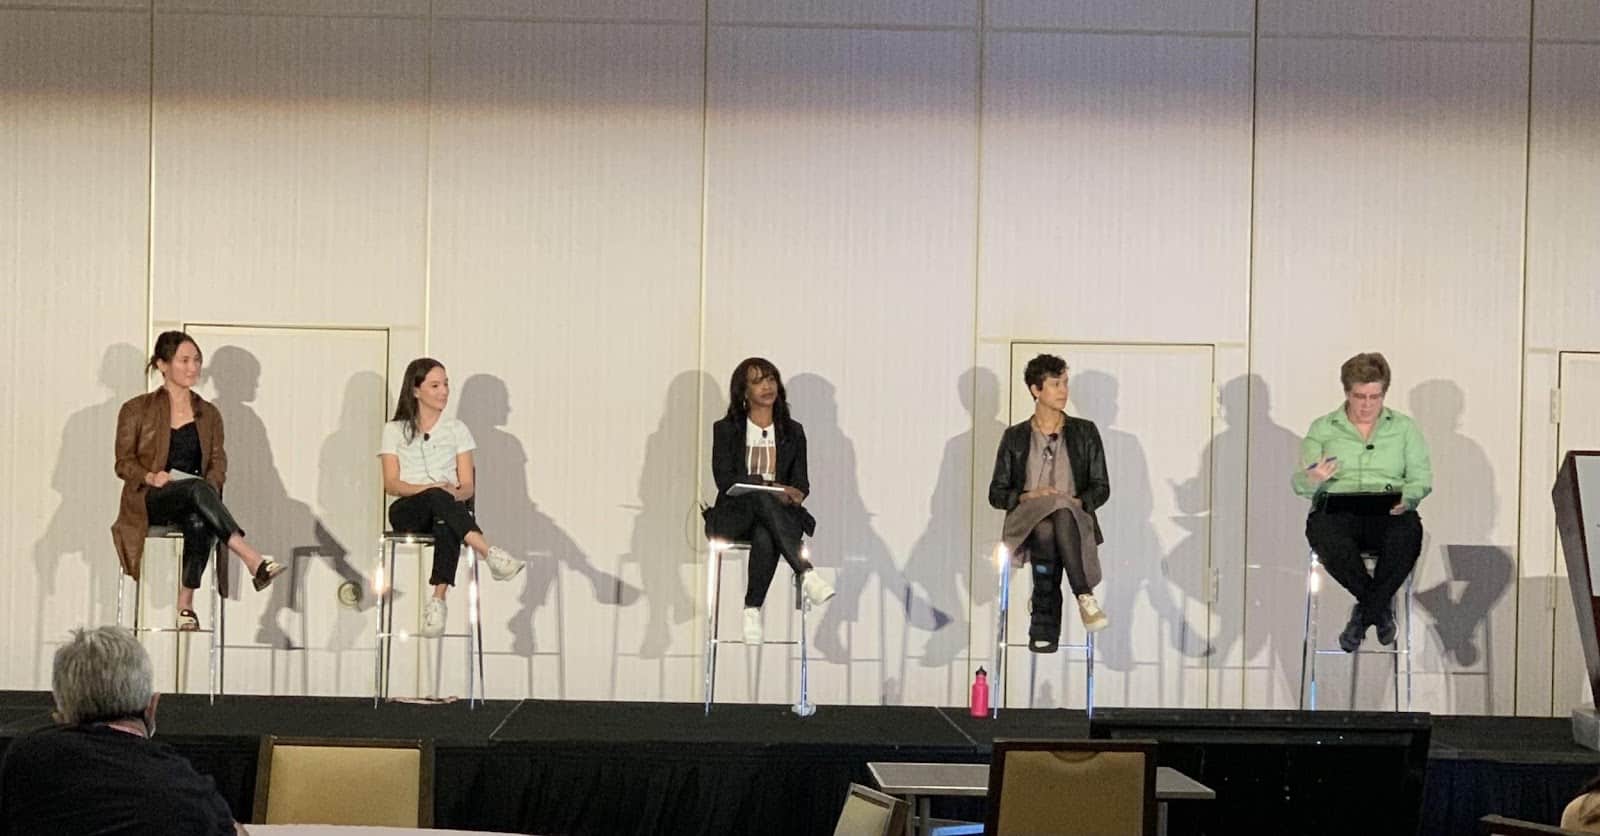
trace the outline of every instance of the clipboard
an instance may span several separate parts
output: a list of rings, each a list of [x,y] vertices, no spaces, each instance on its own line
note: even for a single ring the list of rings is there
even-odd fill
[[[1373,492],[1329,493],[1324,495],[1322,510],[1329,513],[1354,514],[1360,516],[1378,516],[1389,515],[1394,507],[1402,501],[1401,492],[1393,491]]]
[[[745,483],[736,483],[727,490],[727,496],[738,496],[761,492],[775,494],[782,494],[786,492],[782,486]]]

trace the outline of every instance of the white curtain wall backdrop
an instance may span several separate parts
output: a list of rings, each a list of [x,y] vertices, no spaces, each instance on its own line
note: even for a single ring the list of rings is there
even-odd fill
[[[483,590],[491,697],[699,700],[708,598],[698,505],[711,499],[709,424],[726,410],[730,370],[751,354],[774,360],[809,439],[815,560],[839,595],[809,619],[814,702],[959,705],[975,668],[994,665],[1000,520],[985,498],[999,433],[1030,409],[1020,368],[1037,351],[1061,353],[1073,367],[1071,410],[1099,424],[1111,468],[1098,705],[1285,708],[1298,704],[1306,581],[1305,504],[1287,488],[1300,432],[1339,401],[1338,365],[1356,351],[1383,350],[1396,371],[1387,405],[1416,417],[1432,447],[1437,490],[1420,508],[1428,535],[1411,592],[1416,709],[1448,713],[1562,715],[1587,695],[1548,494],[1562,452],[1600,444],[1600,6],[1588,0],[1084,0],[607,0],[0,0],[0,336],[14,376],[0,400],[0,689],[48,688],[50,655],[71,627],[115,619],[118,569],[108,530],[116,509],[111,443],[118,404],[155,384],[140,371],[155,332],[186,328],[207,353],[202,391],[225,415],[230,502],[254,542],[294,569],[269,592],[234,591],[227,603],[227,688],[231,693],[368,695],[374,639],[371,581],[384,511],[374,450],[406,361],[426,353],[449,366],[453,411],[477,437],[481,520],[490,538],[530,563],[524,575]],[[1082,656],[1016,652],[999,698],[1013,706],[1082,706]],[[718,699],[786,702],[797,684],[793,647],[723,650]],[[394,694],[464,694],[466,639],[399,643]],[[1387,658],[1322,658],[1319,705],[1383,710],[1394,704]],[[204,688],[206,655],[164,636],[149,639],[167,688]],[[145,584],[148,617],[171,619],[174,565],[156,544]],[[400,554],[398,627],[415,629],[424,557]],[[798,630],[781,567],[765,615],[769,637]],[[732,559],[724,569],[722,623],[734,626],[745,569]],[[1346,597],[1329,588],[1321,641],[1330,642]],[[451,629],[466,628],[465,589],[452,596]]]

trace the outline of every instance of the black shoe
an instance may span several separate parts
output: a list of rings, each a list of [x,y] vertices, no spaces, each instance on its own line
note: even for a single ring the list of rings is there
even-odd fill
[[[1377,640],[1383,645],[1395,645],[1397,637],[1397,625],[1392,605],[1385,605],[1378,614],[1375,623]]]
[[[1352,610],[1349,621],[1339,636],[1339,646],[1345,653],[1355,653],[1360,647],[1365,636],[1368,625],[1359,603]]]

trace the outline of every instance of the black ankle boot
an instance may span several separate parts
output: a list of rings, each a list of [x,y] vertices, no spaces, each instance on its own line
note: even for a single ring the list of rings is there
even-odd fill
[[[1342,650],[1347,653],[1354,653],[1359,649],[1367,631],[1368,623],[1361,605],[1357,604],[1352,609],[1350,618],[1339,636],[1339,644]]]
[[[1397,638],[1397,625],[1392,605],[1386,603],[1378,612],[1375,618],[1376,636],[1381,645],[1394,645]]]

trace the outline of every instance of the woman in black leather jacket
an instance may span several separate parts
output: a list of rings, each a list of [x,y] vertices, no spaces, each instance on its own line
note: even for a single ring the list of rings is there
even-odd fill
[[[1023,378],[1035,400],[1034,414],[1026,421],[1008,428],[1002,437],[989,490],[989,504],[1006,512],[1003,543],[1015,560],[1032,562],[1032,597],[1029,648],[1037,653],[1055,652],[1060,641],[1063,575],[1076,599],[1080,617],[1089,633],[1103,629],[1110,623],[1092,591],[1102,578],[1097,549],[1104,540],[1095,511],[1108,500],[1110,491],[1102,442],[1094,422],[1064,414],[1068,398],[1067,365],[1060,357],[1039,354],[1026,365]]]

